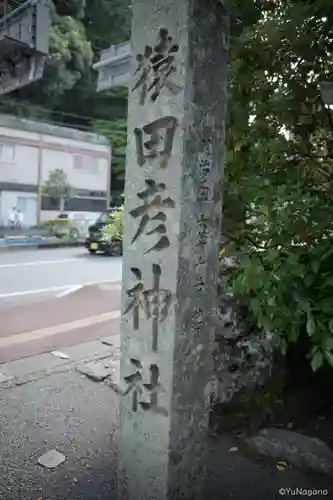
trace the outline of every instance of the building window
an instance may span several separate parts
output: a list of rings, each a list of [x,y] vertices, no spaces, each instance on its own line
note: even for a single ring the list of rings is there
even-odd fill
[[[74,153],[73,158],[74,169],[79,170],[86,173],[94,174],[98,174],[99,168],[99,164],[98,160],[100,160],[96,157],[88,156],[79,154],[75,154]]]
[[[60,201],[61,200],[46,196],[42,196],[41,207],[42,210],[60,210]]]
[[[0,161],[5,162],[14,162],[15,160],[15,147],[13,144],[5,143],[0,143]]]
[[[94,212],[103,212],[106,208],[106,199],[101,199],[99,200],[87,198],[73,198],[66,201],[64,209],[67,211],[72,211],[77,212],[81,211]],[[59,205],[59,201],[43,195],[42,200],[42,210],[52,210],[52,211],[60,209]]]
[[[73,155],[74,169],[82,170],[83,166],[83,159],[82,155],[78,154],[75,154]]]

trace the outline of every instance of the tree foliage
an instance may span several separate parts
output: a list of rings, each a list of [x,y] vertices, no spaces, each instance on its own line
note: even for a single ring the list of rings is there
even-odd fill
[[[49,35],[49,55],[45,68],[43,77],[40,81],[18,90],[1,100],[0,107],[1,112],[8,112],[27,117],[47,120],[60,124],[75,126],[90,131],[94,119],[102,119],[111,121],[126,117],[127,105],[127,89],[114,89],[104,93],[96,93],[97,74],[92,68],[92,63],[99,58],[101,49],[129,38],[130,10],[128,4],[119,0],[54,0],[50,2],[51,10],[51,23]],[[13,8],[17,7],[17,0],[9,4]]]
[[[332,197],[333,122],[331,110],[325,107],[320,96],[319,83],[332,75],[333,14],[330,3],[324,0],[292,1],[278,1],[274,2],[254,2],[243,11],[240,1],[234,11],[234,28],[231,52],[230,102],[227,141],[227,159],[225,193],[225,221],[223,230],[237,255],[239,266],[232,282],[236,290],[250,296],[252,309],[260,323],[269,329],[281,332],[283,349],[306,333],[310,344],[309,356],[314,369],[318,369],[325,360],[333,366],[333,287],[332,265],[333,206]]]
[[[125,164],[126,156],[127,132],[127,122],[125,118],[113,121],[101,120],[94,121],[92,130],[96,133],[103,135],[110,139],[112,146],[112,172],[115,180],[118,179],[124,181]]]
[[[65,203],[71,196],[71,187],[69,183],[67,178],[67,174],[61,169],[55,169],[49,173],[49,177],[45,182],[42,188],[42,193],[46,196],[59,200],[60,210],[63,211],[64,209]]]

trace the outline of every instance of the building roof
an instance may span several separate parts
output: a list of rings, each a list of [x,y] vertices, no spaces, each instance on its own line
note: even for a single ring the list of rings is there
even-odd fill
[[[0,127],[5,127],[37,133],[45,135],[50,135],[98,145],[110,146],[110,141],[104,136],[67,127],[58,126],[40,121],[34,121],[16,117],[12,115],[4,114],[0,114]]]

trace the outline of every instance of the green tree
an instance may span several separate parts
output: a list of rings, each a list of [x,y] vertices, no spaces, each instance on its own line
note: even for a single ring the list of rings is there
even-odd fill
[[[44,184],[42,190],[42,194],[49,197],[59,200],[59,208],[61,212],[64,211],[66,201],[70,199],[72,190],[70,185],[68,181],[66,173],[61,169],[56,169],[51,171],[47,180]]]
[[[57,12],[61,16],[69,16],[73,17],[77,19],[81,19],[84,17],[85,13],[86,4],[86,0],[54,0],[54,2]]]
[[[93,48],[95,52],[108,48],[111,44],[116,44],[127,41],[130,36],[131,9],[129,0],[86,0],[85,17],[84,22],[87,28],[87,34],[92,43]]]
[[[95,120],[93,123],[92,131],[105,136],[110,139],[112,147],[112,172],[115,178],[124,181],[127,137],[127,123],[126,119],[119,119],[114,121],[100,120]]]
[[[86,130],[90,130],[95,119],[109,120],[113,121],[127,117],[127,88],[118,88],[100,93],[96,93],[97,73],[91,68],[93,60],[99,58],[101,49],[128,39],[130,22],[130,7],[119,0],[88,1],[80,0],[55,0],[51,5],[50,51],[42,80],[17,91],[1,99],[0,111],[24,117],[51,121],[57,124],[69,125]],[[17,7],[17,3],[13,2],[13,7]]]
[[[249,296],[251,300],[251,307],[261,325],[281,333],[283,349],[305,334],[309,344],[309,357],[315,370],[325,361],[333,365],[333,305],[332,250],[333,220],[332,187],[333,131],[331,110],[325,108],[320,97],[319,82],[328,78],[332,73],[331,51],[333,30],[333,15],[329,2],[324,0],[294,1],[278,1],[273,2],[255,3],[250,7],[240,5],[234,13],[236,19],[231,50],[231,94],[227,135],[228,151],[225,190],[225,210],[227,215],[223,230],[237,250],[238,270],[232,281],[235,290]]]

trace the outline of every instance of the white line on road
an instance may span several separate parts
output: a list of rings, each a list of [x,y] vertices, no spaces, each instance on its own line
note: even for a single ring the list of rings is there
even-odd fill
[[[89,317],[74,321],[40,329],[28,332],[18,334],[6,337],[0,338],[0,347],[6,347],[44,338],[52,336],[56,334],[68,332],[77,329],[91,326],[109,321],[120,317],[122,311],[118,310]]]
[[[0,268],[9,268],[16,267],[44,265],[57,264],[61,264],[73,262],[83,262],[79,259],[64,259],[60,260],[40,261],[21,262],[10,264],[0,264]]]
[[[69,295],[72,293],[74,293],[82,288],[83,288],[84,285],[76,285],[78,286],[73,286],[63,291],[56,295],[57,298],[61,298]]]
[[[67,290],[70,288],[89,286],[98,285],[106,283],[120,283],[120,280],[102,280],[104,281],[89,282],[78,284],[69,284],[62,286],[39,289],[28,290],[22,291],[3,294],[0,294],[0,299],[24,296],[31,295],[56,292],[63,290]]]

